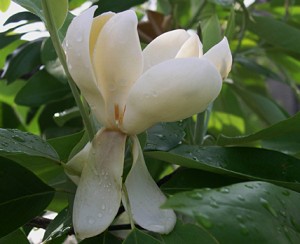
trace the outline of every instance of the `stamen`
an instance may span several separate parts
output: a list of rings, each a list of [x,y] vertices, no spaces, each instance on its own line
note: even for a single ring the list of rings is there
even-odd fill
[[[115,119],[117,126],[119,123],[119,118],[120,120],[119,115],[120,117],[119,109],[119,105],[117,104],[114,105],[114,111]]]

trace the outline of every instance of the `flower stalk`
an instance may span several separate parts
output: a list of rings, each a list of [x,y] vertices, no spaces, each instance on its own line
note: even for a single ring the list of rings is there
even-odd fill
[[[45,20],[45,24],[49,33],[55,50],[59,60],[62,65],[64,70],[67,77],[68,83],[76,103],[78,107],[83,120],[84,125],[87,131],[90,141],[93,139],[95,132],[94,126],[93,126],[89,117],[88,107],[83,104],[78,90],[75,83],[70,74],[68,68],[65,54],[63,49],[59,38],[59,34],[57,29],[55,26],[53,17],[47,3],[47,0],[42,0],[42,9],[44,14]]]

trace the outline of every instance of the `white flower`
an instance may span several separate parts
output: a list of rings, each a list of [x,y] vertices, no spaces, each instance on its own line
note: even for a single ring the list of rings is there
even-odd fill
[[[166,198],[149,174],[145,164],[141,148],[136,135],[158,122],[171,122],[186,118],[196,113],[204,111],[220,92],[222,84],[222,78],[226,77],[231,68],[232,58],[226,37],[203,56],[201,42],[196,34],[191,34],[184,30],[176,30],[168,32],[158,37],[153,41],[142,51],[137,31],[137,18],[134,12],[130,10],[116,14],[109,11],[93,19],[95,6],[74,19],[70,25],[65,40],[65,50],[70,73],[90,106],[92,112],[103,127],[95,136],[92,142],[87,144],[83,150],[69,161],[67,173],[78,186],[74,202],[73,215],[73,223],[76,234],[82,238],[94,236],[104,231],[113,221],[117,213],[121,200],[126,210],[129,207],[122,195],[122,178],[126,137],[130,134],[133,144],[133,164],[125,182],[133,218],[139,225],[148,230],[160,233],[169,233],[175,225],[176,217],[173,211],[160,209]]]

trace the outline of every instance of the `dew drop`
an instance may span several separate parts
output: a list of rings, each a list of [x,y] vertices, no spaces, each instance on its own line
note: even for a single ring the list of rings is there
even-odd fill
[[[188,194],[189,197],[196,200],[202,200],[203,199],[203,195],[201,193],[197,192],[192,192]]]
[[[106,207],[105,204],[102,204],[101,209],[104,210],[105,210]]]
[[[275,217],[279,216],[277,214],[277,213],[267,200],[263,198],[260,198],[260,201],[263,207],[267,210]]]
[[[196,218],[200,224],[204,226],[204,227],[208,229],[213,227],[213,223],[212,222],[208,216],[200,213],[196,213]]]
[[[197,157],[195,156],[193,156],[192,159],[196,161],[199,161]]]
[[[215,201],[210,201],[210,206],[214,208],[219,208],[219,206],[217,202]]]
[[[289,196],[290,194],[291,193],[287,190],[283,191],[282,190],[282,194],[286,196]]]
[[[227,188],[221,188],[220,191],[222,193],[229,193],[229,189]]]
[[[20,142],[25,142],[25,139],[20,136],[16,135],[13,135],[12,137],[15,141]]]
[[[248,184],[245,184],[245,188],[246,187],[250,189],[253,189],[253,186]]]
[[[99,212],[97,216],[99,217],[97,218],[101,218],[103,215],[103,214]]]
[[[237,197],[240,201],[245,201],[244,197],[243,196],[239,194]]]
[[[244,222],[244,220],[242,216],[243,215],[236,215],[236,219],[240,222]]]
[[[248,235],[249,233],[249,232],[248,228],[243,224],[238,225],[240,226],[240,230],[243,235]]]

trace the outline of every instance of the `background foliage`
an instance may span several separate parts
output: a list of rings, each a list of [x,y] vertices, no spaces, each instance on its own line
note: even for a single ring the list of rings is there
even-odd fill
[[[97,15],[107,11],[121,11],[134,7],[140,19],[139,32],[143,46],[163,32],[177,28],[194,29],[200,35],[205,51],[221,40],[224,35],[228,38],[234,59],[232,71],[224,83],[222,91],[218,98],[206,112],[179,122],[158,124],[140,136],[149,170],[164,192],[171,198],[163,206],[177,211],[178,221],[173,232],[168,235],[158,235],[139,229],[130,230],[128,223],[120,225],[117,221],[104,234],[79,242],[86,243],[198,243],[300,243],[300,135],[299,92],[300,76],[300,0],[288,0],[255,1],[251,4],[238,0],[158,0],[155,9],[149,10],[149,2],[144,0],[100,0],[92,4],[98,5]],[[44,20],[40,1],[14,0],[30,11],[14,14],[4,24],[19,23],[0,34],[0,188],[0,243],[29,243],[26,237],[33,226],[46,228],[44,239],[52,243],[62,243],[72,232],[71,220],[72,202],[76,188],[64,174],[63,164],[82,147],[87,140],[81,117],[50,39],[46,37],[30,41],[21,40],[22,34],[16,32],[16,28]],[[73,16],[69,13],[64,24],[63,12],[57,19],[61,41]],[[69,11],[78,7],[86,0],[69,0]],[[46,210],[58,213],[57,217],[52,221],[42,217]],[[0,1],[0,10],[5,11],[11,1]],[[130,167],[131,159],[127,155],[125,169]],[[127,229],[129,233],[121,234],[120,229]]]

